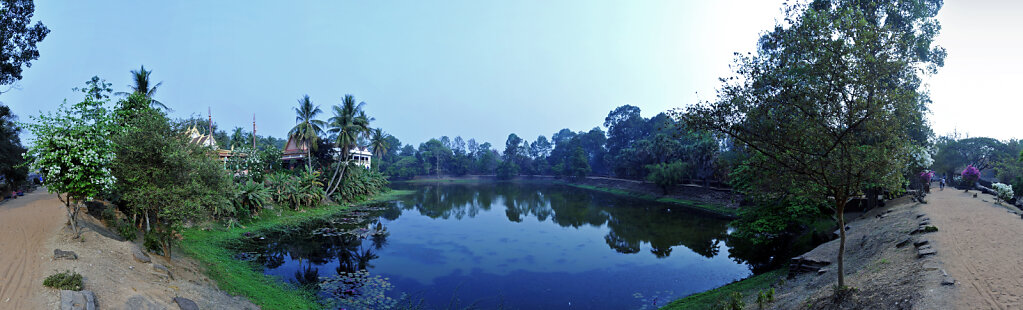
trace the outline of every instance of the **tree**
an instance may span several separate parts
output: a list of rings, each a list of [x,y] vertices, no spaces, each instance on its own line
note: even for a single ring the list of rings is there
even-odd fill
[[[139,93],[133,93],[121,103],[116,115],[123,127],[112,138],[116,145],[116,156],[111,165],[111,170],[117,181],[120,198],[129,208],[129,213],[143,218],[147,233],[154,234],[159,241],[163,255],[170,258],[172,245],[184,222],[192,220],[200,220],[210,216],[217,217],[233,214],[234,210],[227,197],[233,188],[230,178],[215,155],[215,150],[204,146],[189,143],[186,136],[173,130],[165,113],[146,104],[141,108],[127,109],[131,102],[144,102],[150,100]]]
[[[31,118],[37,123],[28,125],[28,129],[37,137],[28,152],[31,162],[31,166],[39,170],[44,177],[44,184],[50,192],[57,193],[65,205],[69,221],[76,238],[80,235],[77,220],[77,216],[82,204],[87,201],[98,197],[112,189],[115,179],[108,167],[114,158],[114,143],[109,139],[114,126],[110,113],[104,106],[106,101],[96,100],[91,96],[86,96],[83,101],[69,107],[62,103],[55,113],[50,113]]]
[[[23,165],[25,161],[23,154],[27,151],[21,144],[19,136],[21,129],[16,122],[18,118],[11,113],[10,108],[0,103],[0,191],[7,191],[27,179],[28,168]]]
[[[758,190],[783,194],[795,187],[805,195],[832,199],[839,227],[844,227],[844,208],[847,200],[867,187],[898,188],[903,180],[901,172],[907,161],[910,143],[901,123],[908,118],[915,116],[927,96],[921,90],[921,74],[932,74],[943,64],[944,50],[931,44],[939,29],[935,16],[941,5],[940,1],[892,2],[829,1],[819,0],[806,5],[786,5],[786,22],[761,37],[756,54],[737,55],[737,77],[726,79],[716,101],[699,103],[675,114],[689,125],[728,135],[746,146],[753,154],[744,164],[755,169],[763,178],[755,180]],[[843,259],[846,238],[845,229],[840,229],[840,241],[837,262],[839,288],[845,288]]]
[[[391,136],[386,134],[379,128],[377,128],[372,131],[372,134],[370,140],[370,145],[373,151],[373,153],[377,158],[378,162],[382,160],[384,155],[385,155],[390,147],[388,139],[387,138]]]
[[[656,184],[662,189],[663,194],[667,195],[670,187],[681,183],[683,179],[690,167],[688,163],[681,161],[676,161],[669,163],[661,163],[653,165],[648,165],[647,168],[650,172],[646,179]]]
[[[289,137],[295,140],[298,145],[305,144],[307,149],[307,168],[311,169],[312,155],[312,149],[316,146],[319,139],[319,134],[322,133],[325,122],[316,118],[322,111],[319,107],[313,105],[308,95],[306,95],[301,99],[299,99],[299,106],[294,109],[296,116],[296,125],[289,132]]]
[[[145,70],[143,64],[138,71],[133,70],[131,71],[133,84],[128,86],[133,91],[129,92],[118,92],[117,95],[128,96],[133,93],[137,93],[148,99],[150,105],[156,107],[166,110],[170,110],[168,107],[159,101],[153,98],[157,89],[162,85],[162,81],[151,86],[150,75],[153,70]]]
[[[350,150],[358,144],[360,137],[369,133],[370,129],[369,124],[372,119],[367,116],[363,110],[364,102],[355,103],[354,95],[346,94],[343,98],[341,106],[333,106],[334,116],[329,119],[330,128],[329,132],[337,135],[334,144],[340,148],[340,155],[341,161],[337,166],[327,186],[327,196],[330,197],[340,183],[343,178],[348,161],[348,154]]]
[[[23,67],[31,67],[31,61],[36,60],[40,56],[36,44],[46,37],[50,30],[37,20],[35,24],[31,24],[31,20],[34,14],[34,3],[30,0],[3,0],[0,4],[0,39],[0,85],[11,85],[22,78]]]

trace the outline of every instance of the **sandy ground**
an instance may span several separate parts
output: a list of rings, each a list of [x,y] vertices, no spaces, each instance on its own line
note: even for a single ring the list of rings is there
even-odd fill
[[[99,309],[122,309],[131,298],[144,300],[142,309],[178,309],[171,299],[178,296],[194,300],[201,309],[255,309],[259,308],[242,298],[228,295],[216,289],[214,284],[201,273],[201,268],[195,261],[177,254],[171,261],[151,254],[152,263],[139,263],[132,258],[133,243],[123,240],[103,227],[98,221],[83,211],[79,220],[83,232],[80,239],[72,239],[62,204],[56,197],[42,189],[0,206],[0,280],[0,309],[56,309],[59,305],[58,291],[41,286],[43,279],[50,274],[65,270],[72,270],[83,275],[84,289],[94,291]],[[75,252],[80,257],[76,260],[53,260],[53,249]],[[153,271],[153,262],[166,266],[172,273],[173,279],[166,278]]]
[[[48,260],[47,249],[42,246],[62,228],[66,220],[62,205],[56,196],[47,194],[44,190],[37,190],[20,198],[9,200],[0,205],[0,309],[45,309],[45,298],[41,289]],[[52,248],[48,253],[52,256]]]
[[[923,208],[940,230],[932,235],[938,251],[937,258],[941,260],[946,271],[957,280],[957,290],[954,305],[956,309],[1023,309],[1023,222],[1014,207],[996,205],[994,197],[980,193],[976,199],[971,196],[978,191],[966,193],[960,190],[947,189],[943,191],[934,191],[928,196],[930,203]]]

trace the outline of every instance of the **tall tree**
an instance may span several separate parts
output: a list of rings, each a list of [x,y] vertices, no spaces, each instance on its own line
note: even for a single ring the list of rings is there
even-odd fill
[[[31,20],[34,14],[34,3],[30,0],[3,0],[0,4],[0,85],[11,85],[22,78],[23,67],[31,67],[31,61],[36,60],[40,56],[36,44],[46,37],[49,31],[41,22],[37,21],[33,25]]]
[[[844,210],[847,200],[869,186],[895,189],[900,186],[909,151],[909,137],[902,123],[917,114],[922,103],[926,102],[920,75],[934,73],[943,63],[945,49],[930,46],[940,27],[935,17],[941,6],[941,0],[900,1],[816,0],[807,5],[786,5],[787,19],[759,39],[757,53],[737,56],[736,77],[725,80],[715,102],[702,102],[678,114],[687,124],[729,135],[753,152],[745,164],[765,177],[756,180],[757,190],[783,194],[796,191],[822,199],[832,199],[839,227],[844,227]],[[845,289],[844,270],[845,230],[841,228],[837,262],[839,288]]]
[[[137,93],[148,99],[151,106],[161,108],[165,110],[170,110],[167,106],[154,98],[156,92],[163,82],[159,82],[154,85],[150,85],[152,84],[150,77],[152,70],[145,70],[144,65],[138,71],[132,70],[132,80],[133,84],[128,86],[133,91],[129,92],[118,92],[117,95],[127,96],[133,93]]]
[[[23,153],[27,150],[21,145],[19,135],[21,128],[16,124],[17,118],[6,105],[0,104],[0,190],[6,190],[10,187],[18,184],[27,178],[27,168],[22,165],[24,162]]]
[[[311,163],[312,161],[312,149],[316,146],[319,139],[319,134],[323,132],[323,127],[326,125],[324,121],[317,119],[317,117],[322,111],[319,106],[313,105],[308,94],[298,101],[299,105],[294,110],[296,114],[296,125],[289,132],[289,137],[295,140],[297,144],[305,144],[307,151],[307,168],[312,169]]]
[[[378,157],[376,158],[378,163],[388,151],[390,147],[388,139],[387,138],[391,136],[384,133],[381,128],[377,128],[372,130],[370,141],[370,147],[372,148],[374,156]]]
[[[347,165],[349,152],[352,148],[356,147],[361,137],[368,134],[370,130],[369,124],[372,119],[368,117],[363,109],[365,102],[356,103],[353,95],[347,94],[343,97],[341,105],[337,105],[333,106],[334,116],[329,119],[330,132],[337,135],[334,144],[340,148],[340,155],[341,161],[335,169],[335,171],[327,185],[327,196],[329,197],[336,189],[342,179]]]

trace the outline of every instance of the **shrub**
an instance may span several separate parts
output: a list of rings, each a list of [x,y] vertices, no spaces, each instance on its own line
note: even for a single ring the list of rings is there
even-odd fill
[[[962,180],[967,189],[972,188],[977,181],[979,180],[980,174],[979,170],[972,165],[968,165],[961,173]]]
[[[106,207],[102,213],[102,218],[107,227],[115,231],[123,238],[130,241],[135,240],[136,236],[135,230],[132,224],[124,220],[117,217],[114,207]]]
[[[68,270],[63,272],[57,273],[47,277],[42,284],[47,287],[63,290],[68,290],[79,291],[83,289],[82,275]]]
[[[388,184],[385,176],[378,172],[356,167],[345,174],[339,187],[331,198],[336,201],[341,202],[351,202],[358,201],[377,194],[383,191]]]
[[[724,310],[741,310],[745,309],[745,303],[742,294],[739,292],[733,292],[727,300],[723,300],[718,304],[716,308]]]
[[[144,234],[143,243],[144,248],[149,252],[158,253],[162,253],[162,243],[160,237],[155,231],[149,231]]]
[[[992,183],[992,187],[996,192],[998,198],[1004,201],[1008,201],[1014,197],[1013,188],[1009,185],[1001,183]]]
[[[261,209],[266,208],[272,209],[270,190],[263,184],[249,180],[243,183],[239,183],[235,184],[235,193],[232,199],[234,205],[237,212],[247,215],[257,215]]]

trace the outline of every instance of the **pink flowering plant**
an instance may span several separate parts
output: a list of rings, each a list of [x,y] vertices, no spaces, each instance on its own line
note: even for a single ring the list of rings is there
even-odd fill
[[[972,188],[975,183],[979,180],[980,174],[979,170],[975,167],[969,164],[961,173],[962,178],[963,182],[967,185],[967,189]]]
[[[919,174],[920,180],[926,184],[926,183],[930,183],[934,175],[934,171],[929,171],[925,170]]]

